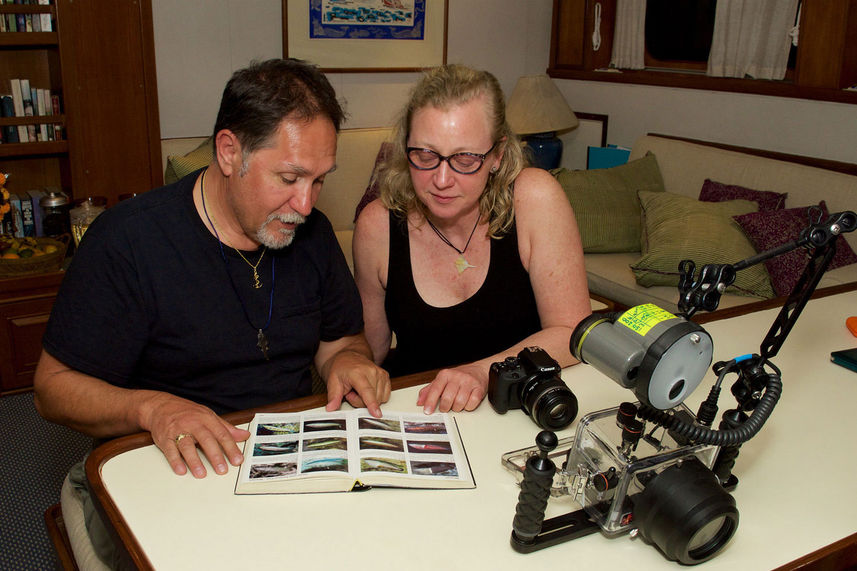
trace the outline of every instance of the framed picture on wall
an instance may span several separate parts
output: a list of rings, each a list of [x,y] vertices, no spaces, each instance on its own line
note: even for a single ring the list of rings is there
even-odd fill
[[[283,28],[283,56],[304,59],[317,64],[326,72],[393,72],[414,71],[446,63],[448,0],[282,0]]]
[[[558,135],[563,144],[563,151],[559,166],[572,170],[582,170],[587,168],[588,147],[592,146],[597,147],[607,147],[607,141],[608,115],[597,114],[574,111],[580,123],[576,129]]]

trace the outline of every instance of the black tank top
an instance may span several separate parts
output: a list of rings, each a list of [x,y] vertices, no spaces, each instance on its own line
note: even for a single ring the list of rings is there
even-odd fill
[[[535,297],[527,272],[521,263],[515,224],[501,239],[491,239],[489,269],[482,286],[468,299],[454,306],[439,308],[426,304],[416,290],[412,272],[407,221],[390,212],[390,247],[385,306],[388,323],[396,336],[396,348],[384,364],[392,377],[474,361],[507,349],[541,328]]]

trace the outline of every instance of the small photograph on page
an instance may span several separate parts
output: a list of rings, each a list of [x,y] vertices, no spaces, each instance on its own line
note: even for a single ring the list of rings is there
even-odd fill
[[[251,466],[249,474],[249,479],[260,479],[277,478],[295,475],[297,472],[297,462],[279,462],[275,463],[258,464]]]
[[[411,470],[413,474],[422,475],[444,477],[458,477],[457,465],[453,462],[438,462],[416,461],[411,461]]]
[[[360,464],[362,472],[368,472],[372,471],[377,472],[407,473],[407,468],[404,460],[380,457],[363,457]]]
[[[380,419],[366,416],[368,417],[360,417],[358,420],[358,428],[361,430],[379,430],[397,432],[401,432],[401,424],[399,420],[387,419]]]
[[[348,458],[340,458],[320,457],[322,458],[305,459],[302,465],[301,472],[303,473],[336,471],[339,472],[348,472]]]
[[[303,427],[304,432],[313,432],[322,431],[339,430],[344,431],[346,428],[346,419],[325,419],[323,420],[305,420]]]
[[[317,438],[305,439],[303,442],[303,451],[328,450],[347,450],[348,446],[346,438],[340,437],[329,437],[325,438]]]
[[[292,454],[298,451],[298,440],[281,440],[283,441],[263,442],[255,442],[253,450],[253,456],[266,456],[288,454]]]
[[[396,451],[401,452],[405,450],[401,439],[369,436],[361,436],[359,439],[359,447],[361,450],[370,449],[386,450],[391,451]]]
[[[405,421],[405,433],[424,434],[446,434],[447,432],[445,423],[441,422],[429,422]]]
[[[452,454],[452,448],[450,442],[446,441],[409,441],[407,445],[409,453],[432,454]]]
[[[261,436],[287,434],[297,434],[300,430],[298,422],[282,422],[280,423],[263,423],[258,425],[256,434]]]

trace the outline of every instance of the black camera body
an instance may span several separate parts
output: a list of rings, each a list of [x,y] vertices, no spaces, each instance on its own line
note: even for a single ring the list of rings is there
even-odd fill
[[[549,354],[539,347],[528,347],[520,351],[517,357],[507,357],[503,362],[496,362],[491,365],[489,375],[488,399],[495,411],[503,415],[511,408],[519,408],[532,417],[535,423],[546,430],[560,430],[567,427],[577,417],[578,405],[576,397],[560,377],[561,367]]]

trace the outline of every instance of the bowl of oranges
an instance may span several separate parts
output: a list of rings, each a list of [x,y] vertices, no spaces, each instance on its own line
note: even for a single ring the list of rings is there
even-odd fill
[[[46,237],[27,237],[23,238],[6,235],[0,235],[0,278],[4,278],[57,271],[61,268],[65,255],[70,236],[65,234],[58,239]]]

